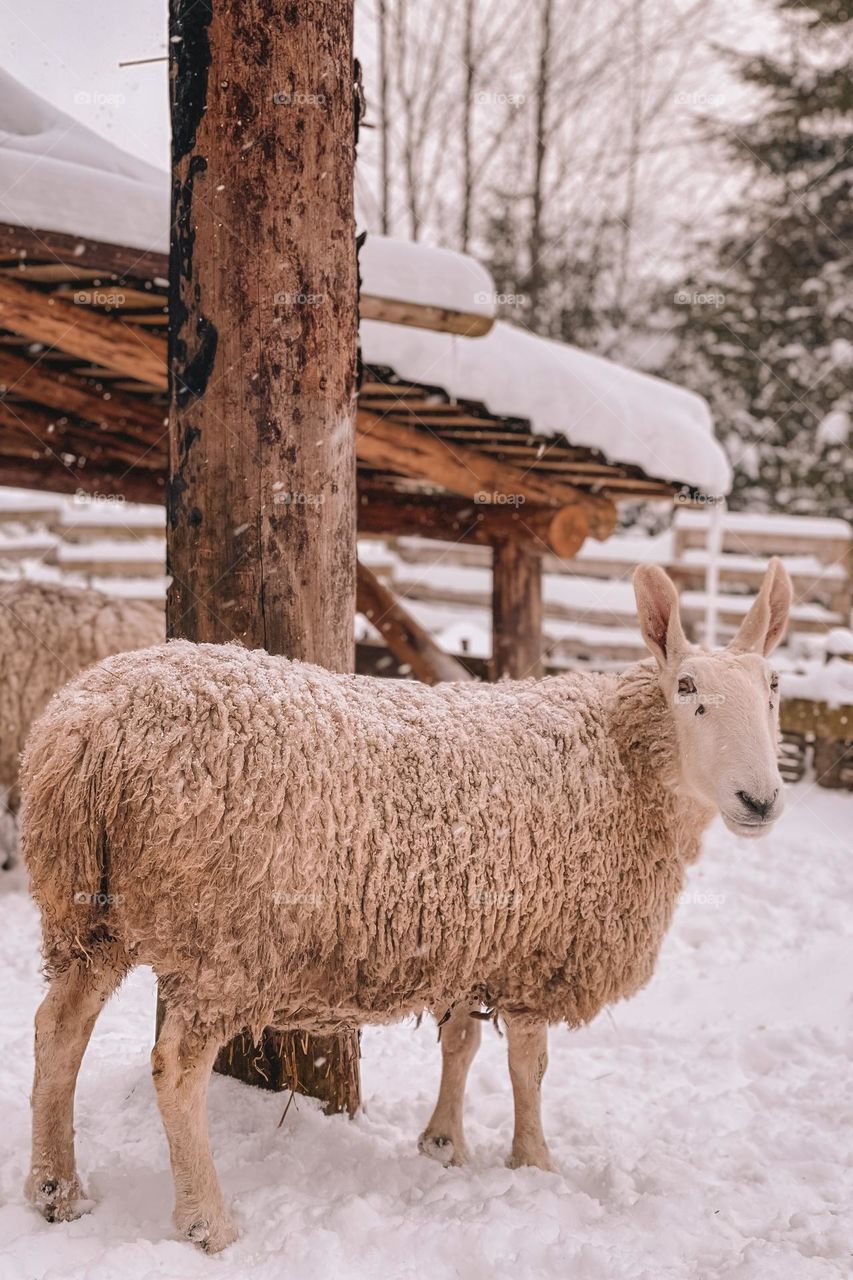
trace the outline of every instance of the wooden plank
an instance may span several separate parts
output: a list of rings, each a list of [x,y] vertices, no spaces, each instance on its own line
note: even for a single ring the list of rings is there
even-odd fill
[[[109,392],[99,391],[93,385],[70,373],[49,371],[42,366],[42,362],[32,363],[19,355],[0,349],[0,391],[60,410],[104,427],[115,426],[125,430],[136,431],[145,447],[163,436],[167,422],[166,411],[137,396],[124,395],[111,388]]]
[[[396,659],[410,669],[415,678],[432,685],[440,682],[468,680],[472,678],[466,669],[438,646],[426,630],[413,618],[390,589],[378,579],[360,560],[357,567],[357,608],[377,630]]]
[[[165,294],[153,290],[147,291],[123,284],[108,283],[99,288],[56,289],[53,295],[74,301],[79,305],[87,305],[108,310],[117,310],[124,311],[138,309],[166,314],[168,310],[168,301]]]
[[[57,283],[69,281],[90,282],[97,280],[102,274],[92,269],[85,270],[66,263],[59,262],[45,263],[31,263],[26,260],[22,260],[13,264],[0,267],[0,274],[22,278],[32,283]]]
[[[471,337],[478,337],[487,334],[493,326],[494,318],[480,314],[448,309],[431,305],[384,298],[362,292],[360,302],[360,318],[385,322]]]
[[[166,339],[158,335],[144,333],[122,322],[108,318],[89,309],[58,300],[48,294],[3,276],[0,280],[0,326],[45,344],[146,382],[161,389],[166,389]]]
[[[585,510],[591,535],[602,540],[609,537],[615,527],[616,511],[611,501],[553,481],[547,481],[466,447],[448,445],[427,432],[396,424],[360,409],[357,416],[356,448],[359,459],[374,465],[437,484],[453,492],[501,505],[507,505],[520,499],[547,506],[577,506]]]
[[[143,440],[117,431],[101,432],[94,428],[75,423],[61,414],[3,397],[0,401],[0,422],[5,434],[4,451],[7,457],[14,456],[14,447],[19,447],[24,460],[45,453],[49,455],[73,455],[78,464],[98,468],[103,463],[154,471],[158,474],[166,474],[166,438],[163,432],[159,441],[149,445]]]
[[[199,9],[189,0],[172,0],[170,26],[172,117],[172,230],[170,296],[170,468],[167,534],[171,583],[167,603],[168,634],[217,643],[232,640],[344,672],[353,669],[356,560],[354,415],[358,312],[353,185],[355,116],[352,71],[352,3],[289,5],[287,15],[229,0]],[[298,1090],[321,1099],[328,1110],[353,1113],[359,1104],[358,1033],[318,1036],[267,1031],[258,1050],[242,1035],[220,1053],[218,1068],[260,1086]],[[280,108],[282,86],[322,86],[322,106]],[[310,308],[269,304],[276,295],[298,295],[308,287],[328,293],[326,305]]]
[[[0,485],[29,488],[68,494],[83,493],[98,497],[120,497],[130,501],[146,503],[163,503],[165,498],[165,475],[139,468],[98,466],[97,470],[67,466],[58,459],[50,456],[28,457],[17,447],[10,458],[3,451],[4,430],[0,429]]]
[[[0,224],[0,255],[19,260],[34,259],[38,261],[75,264],[84,268],[92,267],[100,273],[134,277],[145,280],[168,280],[168,256],[163,254],[43,229],[24,228],[7,224]]]

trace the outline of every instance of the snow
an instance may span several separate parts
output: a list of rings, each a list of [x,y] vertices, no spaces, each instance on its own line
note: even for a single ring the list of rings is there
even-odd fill
[[[816,434],[817,443],[824,446],[838,444],[843,445],[847,443],[850,433],[851,421],[849,412],[843,409],[836,409],[829,412],[819,423]]]
[[[530,419],[534,433],[545,435],[564,434],[573,444],[600,449],[610,461],[637,465],[653,477],[689,484],[714,497],[728,492],[732,473],[721,446],[714,439],[707,401],[690,391],[506,324],[495,324],[487,337],[469,338],[366,320],[360,325],[364,355],[368,364],[390,365],[400,377],[440,385],[462,399],[484,402],[494,415]],[[168,251],[169,182],[167,173],[125,153],[0,71],[0,221],[91,238],[164,253]],[[362,255],[363,292],[382,297],[493,316],[496,289],[489,273],[470,256],[370,235]]]
[[[326,1118],[301,1098],[278,1129],[285,1099],[214,1076],[210,1097],[212,1144],[224,1191],[242,1232],[241,1240],[213,1261],[176,1239],[170,1220],[172,1182],[149,1071],[155,988],[146,970],[134,973],[99,1021],[81,1074],[76,1121],[81,1168],[96,1202],[93,1212],[75,1223],[49,1226],[25,1205],[21,1192],[28,1156],[32,1020],[39,998],[37,915],[23,891],[0,893],[0,964],[4,979],[0,1088],[5,1138],[0,1159],[0,1271],[11,1280],[187,1280],[215,1275],[220,1280],[307,1280],[322,1274],[340,1280],[534,1280],[841,1280],[849,1275],[851,1110],[844,1066],[852,1054],[853,918],[849,910],[852,797],[803,783],[790,790],[787,810],[771,836],[741,844],[715,823],[704,858],[693,868],[651,985],[582,1031],[552,1030],[544,1097],[545,1124],[559,1173],[505,1169],[512,1116],[503,1042],[488,1029],[471,1077],[465,1117],[473,1165],[447,1171],[416,1153],[414,1144],[434,1101],[440,1064],[433,1022],[365,1032],[363,1043],[364,1113],[353,1122]]]
[[[714,497],[728,492],[732,472],[723,450],[712,434],[712,421],[706,400],[690,391],[561,343],[547,340],[507,323],[497,322],[486,336],[475,338],[409,328],[376,321],[363,321],[360,327],[363,357],[367,364],[390,366],[401,378],[442,387],[454,397],[482,402],[493,416],[528,419],[535,435],[551,436],[561,432],[573,445],[600,450],[609,461],[636,465],[655,478],[689,484]]]
[[[832,658],[826,662],[815,660],[798,663],[794,669],[780,671],[781,691],[783,698],[797,698],[826,703],[831,707],[853,706],[853,661],[842,658]],[[853,726],[851,726],[851,738],[853,738]]]
[[[770,538],[775,535],[822,539],[837,538],[849,541],[851,537],[851,526],[844,520],[830,517],[790,516],[756,512],[735,512],[727,511],[725,517],[725,529],[734,533],[761,533]],[[707,529],[709,524],[709,514],[706,510],[680,508],[675,513],[674,528]]]
[[[31,91],[0,68],[0,173],[4,190],[0,194],[0,221],[109,242],[118,241],[131,248],[169,253],[170,186],[168,173],[124,152]],[[488,271],[468,255],[370,235],[359,257],[365,292],[381,297],[492,317],[495,311],[495,285]]]
[[[169,197],[167,176],[162,171],[126,153],[36,95],[0,68],[0,156],[2,179],[0,190],[0,220],[18,225],[57,231],[108,242],[114,241],[120,227],[122,243],[144,251],[168,252]]]
[[[455,251],[414,244],[378,235],[369,234],[358,256],[364,291],[383,298],[443,308],[489,317],[494,316],[496,292],[494,283],[488,271],[472,257]]]

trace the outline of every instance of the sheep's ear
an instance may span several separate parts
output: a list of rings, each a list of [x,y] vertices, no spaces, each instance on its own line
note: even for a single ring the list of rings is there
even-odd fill
[[[736,635],[729,645],[729,649],[735,652],[758,652],[767,657],[783,638],[787,625],[793,594],[790,576],[780,559],[774,557],[770,561],[759,592]]]
[[[635,571],[633,579],[640,627],[644,642],[662,669],[679,659],[689,647],[681,625],[678,594],[674,585],[666,573],[658,565],[641,565]]]

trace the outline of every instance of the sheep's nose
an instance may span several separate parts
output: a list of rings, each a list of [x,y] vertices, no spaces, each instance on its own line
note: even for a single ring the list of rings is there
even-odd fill
[[[778,795],[778,790],[777,788],[767,800],[760,800],[744,791],[738,791],[737,796],[746,809],[761,818],[765,818],[772,808]]]

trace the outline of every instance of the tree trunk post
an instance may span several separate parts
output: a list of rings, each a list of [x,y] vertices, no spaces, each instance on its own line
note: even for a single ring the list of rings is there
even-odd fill
[[[499,540],[493,545],[493,635],[492,680],[540,677],[543,673],[542,556],[513,540]]]
[[[352,3],[347,0],[305,0],[297,6],[269,0],[171,0],[172,220],[170,267],[170,472],[167,503],[168,633],[200,642],[236,642],[348,672],[354,665],[355,562],[355,470],[354,429],[357,332],[357,282],[353,199],[354,133]],[[328,1110],[354,1112],[359,1101],[357,1032],[322,1038],[267,1032],[259,1048],[242,1036],[221,1051],[218,1069],[267,1088],[293,1088],[321,1099]]]

